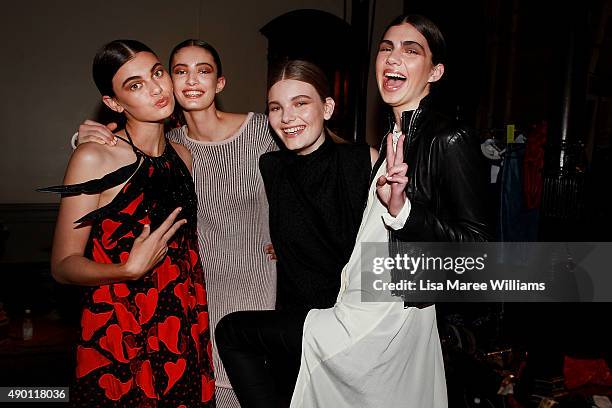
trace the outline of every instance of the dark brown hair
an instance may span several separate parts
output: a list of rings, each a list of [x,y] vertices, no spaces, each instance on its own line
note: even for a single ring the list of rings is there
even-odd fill
[[[156,55],[147,45],[135,40],[115,40],[103,46],[95,55],[92,67],[92,72],[94,81],[101,94],[111,97],[115,95],[112,85],[112,79],[119,69],[127,62],[134,58],[135,55],[140,52],[149,52]]]
[[[201,48],[205,50],[211,54],[216,65],[217,77],[223,76],[222,66],[220,57],[216,49],[210,44],[204,41],[197,39],[188,39],[176,45],[171,52],[169,60],[169,66],[172,70],[172,61],[176,53],[180,50],[187,47],[197,47]]]
[[[443,35],[438,26],[426,17],[416,14],[403,14],[393,19],[384,32],[383,36],[391,27],[400,25],[404,23],[408,23],[415,27],[416,30],[424,36],[428,44],[432,54],[432,63],[436,65],[441,63],[444,64],[446,57],[446,43]]]

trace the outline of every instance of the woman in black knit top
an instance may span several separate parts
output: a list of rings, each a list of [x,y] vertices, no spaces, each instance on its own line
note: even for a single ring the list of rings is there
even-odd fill
[[[370,169],[370,148],[366,145],[336,143],[329,138],[324,138],[322,144],[314,151],[308,154],[301,154],[291,150],[285,150],[267,153],[260,158],[260,168],[263,178],[269,203],[271,239],[276,253],[278,278],[277,295],[277,309],[304,312],[314,308],[327,308],[334,305],[340,285],[340,273],[352,250],[366,200]],[[270,113],[270,122],[274,121],[274,112]]]
[[[226,316],[217,326],[216,338],[220,354],[242,407],[276,407],[288,405],[298,371],[304,318],[310,309],[333,307],[340,285],[341,270],[351,254],[366,202],[371,168],[377,157],[377,152],[366,145],[349,144],[327,132],[323,123],[333,114],[334,104],[325,75],[317,66],[304,61],[290,61],[284,65],[272,79],[268,95],[269,122],[286,149],[265,154],[259,160],[270,209],[270,234],[278,262],[277,310],[238,312]]]

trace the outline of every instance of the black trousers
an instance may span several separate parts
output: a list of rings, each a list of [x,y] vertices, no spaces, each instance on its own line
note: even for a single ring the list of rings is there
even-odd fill
[[[215,334],[217,348],[230,381],[242,408],[267,408],[288,407],[300,367],[302,333],[306,312],[264,311],[244,311],[231,313],[220,320],[216,327]]]

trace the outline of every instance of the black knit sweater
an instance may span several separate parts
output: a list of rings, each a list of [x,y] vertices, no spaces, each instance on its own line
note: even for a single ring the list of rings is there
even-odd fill
[[[264,182],[270,210],[270,234],[278,260],[277,309],[301,312],[316,308],[327,308],[334,305],[339,290],[341,270],[350,257],[366,203],[371,165],[368,145],[337,144],[327,139],[320,148],[308,155],[299,155],[286,150],[267,153],[261,156],[259,163]]]

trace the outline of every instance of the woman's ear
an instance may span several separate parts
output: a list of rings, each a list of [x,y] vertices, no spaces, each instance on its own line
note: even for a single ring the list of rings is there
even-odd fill
[[[217,83],[215,93],[220,93],[224,88],[226,84],[226,80],[224,76],[222,76],[217,78]]]
[[[334,111],[335,106],[335,102],[332,97],[327,97],[324,102],[324,119],[328,121],[331,117]]]
[[[124,111],[124,107],[117,102],[113,97],[107,96],[106,95],[102,97],[102,99],[103,103],[112,110],[116,112],[121,113]]]
[[[443,75],[444,73],[444,65],[442,64],[436,64],[432,69],[428,82],[431,83],[438,81]]]

